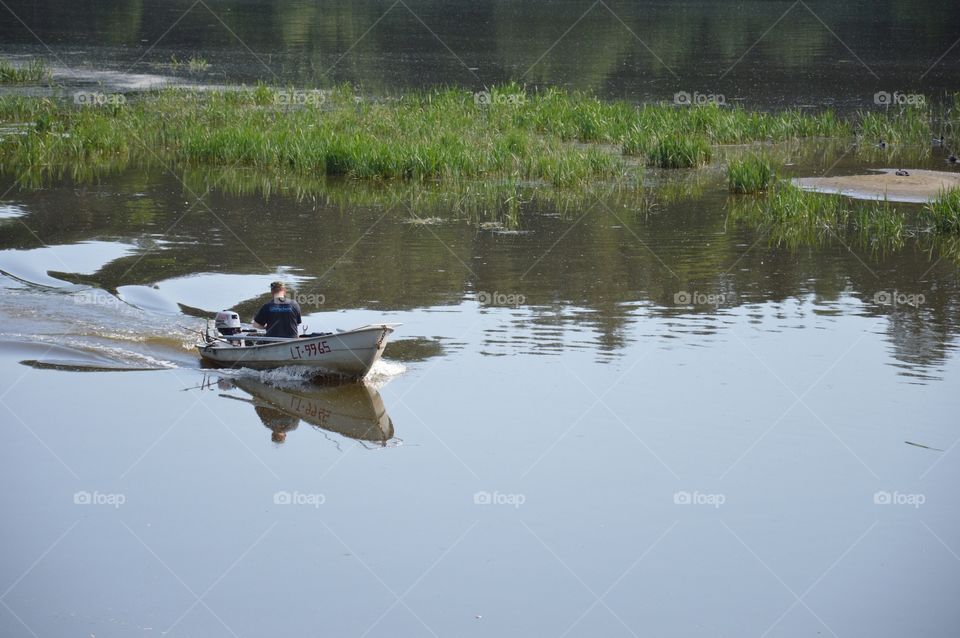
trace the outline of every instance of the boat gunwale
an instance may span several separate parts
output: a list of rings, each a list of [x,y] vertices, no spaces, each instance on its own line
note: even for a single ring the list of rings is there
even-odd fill
[[[214,346],[218,341],[227,343],[233,348],[242,348],[246,350],[259,350],[279,346],[284,346],[294,342],[299,344],[356,334],[374,330],[386,330],[388,334],[392,333],[399,324],[388,324],[371,324],[346,331],[319,335],[300,336],[287,338],[277,341],[273,341],[251,345],[241,346],[231,343],[233,341],[242,341],[246,339],[238,335],[235,339],[228,340],[223,337],[219,337],[213,341],[195,345],[201,351],[213,351],[226,348],[222,346]]]

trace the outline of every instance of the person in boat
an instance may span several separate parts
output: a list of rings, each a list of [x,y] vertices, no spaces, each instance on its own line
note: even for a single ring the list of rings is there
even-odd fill
[[[297,337],[301,320],[301,310],[299,304],[294,300],[287,300],[285,283],[276,281],[271,283],[272,300],[261,307],[253,319],[252,325],[259,329],[266,329],[266,337],[281,337],[290,338]]]

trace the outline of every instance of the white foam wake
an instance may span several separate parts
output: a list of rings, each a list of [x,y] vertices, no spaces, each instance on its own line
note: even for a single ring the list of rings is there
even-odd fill
[[[380,358],[371,369],[366,378],[366,382],[377,389],[381,388],[394,378],[406,372],[407,368],[401,363]]]

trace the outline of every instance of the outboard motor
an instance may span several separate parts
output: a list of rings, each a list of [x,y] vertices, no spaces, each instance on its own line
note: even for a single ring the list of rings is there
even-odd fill
[[[235,312],[225,310],[217,313],[215,320],[215,326],[219,333],[225,336],[231,335],[235,335],[241,332],[242,327],[240,322],[239,315]]]

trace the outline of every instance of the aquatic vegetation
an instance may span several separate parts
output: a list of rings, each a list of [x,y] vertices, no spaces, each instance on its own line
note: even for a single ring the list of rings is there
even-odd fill
[[[860,113],[857,134],[862,146],[871,148],[876,147],[884,148],[893,145],[922,145],[929,146],[932,137],[931,114],[924,102],[917,105],[901,107],[888,112],[872,112]]]
[[[854,206],[854,212],[851,219],[853,230],[860,245],[876,250],[895,250],[902,247],[907,235],[907,225],[905,215],[892,203],[887,199],[874,202],[857,202]]]
[[[625,102],[605,102],[581,92],[568,92],[553,88],[537,93],[529,93],[513,83],[507,90],[513,94],[522,96],[521,100],[516,100],[515,111],[512,115],[513,122],[521,128],[530,129],[566,140],[589,142],[621,143],[625,135],[638,120],[638,112],[633,106]]]
[[[358,179],[413,179],[509,177],[566,186],[626,175],[631,171],[615,153],[595,145],[580,145],[518,126],[513,117],[516,106],[496,102],[485,107],[465,92],[450,90],[411,95],[376,103],[357,98],[347,86],[328,92],[271,89],[262,85],[252,90],[223,92],[160,91],[110,108],[86,108],[38,98],[10,97],[0,99],[0,122],[50,122],[27,135],[1,140],[7,170],[38,166],[53,172],[56,166],[77,161],[90,165],[124,156],[133,159],[154,158],[180,165],[240,166],[282,170],[301,175],[340,175]]]
[[[727,171],[729,191],[733,193],[756,193],[765,191],[774,179],[774,173],[769,160],[761,156],[751,155],[743,159],[731,161]]]
[[[208,61],[204,58],[193,56],[188,60],[187,65],[189,71],[194,72],[198,72],[206,70],[209,66]]]
[[[940,255],[951,260],[960,266],[960,235],[932,235],[927,249],[932,253],[935,251]]]
[[[930,224],[933,231],[940,234],[960,235],[960,189],[953,189],[942,193],[924,208],[924,217]]]
[[[645,156],[650,146],[650,135],[645,131],[638,127],[633,127],[625,133],[621,148],[623,155],[641,156]]]
[[[713,104],[682,107],[665,104],[634,105],[621,101],[606,102],[584,93],[547,89],[534,92],[514,83],[475,93],[454,89],[436,89],[370,100],[359,96],[347,85],[324,90],[259,86],[231,91],[196,91],[170,88],[131,97],[124,103],[78,105],[66,100],[16,95],[0,96],[0,125],[27,125],[26,134],[0,137],[0,170],[42,178],[62,174],[66,167],[84,166],[80,172],[92,176],[128,163],[160,162],[180,169],[197,166],[249,168],[308,179],[317,176],[341,176],[358,180],[445,180],[512,179],[556,187],[581,187],[599,181],[638,182],[642,164],[665,168],[696,167],[712,161],[718,145],[815,138],[835,139],[853,136],[854,124],[828,111],[817,113],[795,110],[766,114]],[[748,161],[731,166],[736,192],[761,191],[773,176],[768,167]],[[874,135],[881,126],[897,127],[899,115],[881,113],[862,118],[858,136]],[[924,112],[916,108],[908,114],[910,140],[919,134]],[[206,61],[195,57],[193,68],[201,68]]]
[[[744,205],[735,207],[735,217],[753,222],[756,226],[772,226],[791,229],[798,233],[818,232],[827,229],[834,229],[846,224],[850,212],[845,206],[845,198],[806,192],[787,182],[778,182],[766,197],[751,200]]]
[[[171,55],[169,64],[160,66],[167,66],[172,69],[176,70],[182,67],[186,67],[189,72],[198,72],[205,71],[210,66],[207,60],[204,58],[196,56],[192,56],[186,61],[180,60],[175,54]]]
[[[690,136],[679,133],[674,133],[656,139],[651,145],[647,153],[648,164],[663,168],[689,168],[699,166],[710,161],[712,154],[712,148],[704,136]]]
[[[0,84],[19,84],[44,82],[50,78],[52,74],[49,68],[42,59],[36,59],[24,65],[17,66],[13,65],[8,62],[0,60]]]
[[[623,161],[615,151],[618,146],[628,155],[640,155],[657,167],[697,166],[711,160],[711,144],[846,133],[849,127],[828,112],[814,115],[790,111],[777,114],[748,113],[739,108],[722,108],[716,105],[680,108],[670,105],[647,105],[639,108],[625,102],[605,102],[585,94],[551,89],[532,93],[513,83],[475,94],[453,89],[439,89],[373,101],[360,98],[347,85],[323,91],[273,88],[264,85],[237,91],[193,91],[166,89],[106,107],[83,107],[55,100],[17,96],[0,97],[0,122],[43,122],[32,134],[2,141],[6,170],[42,166],[53,172],[63,163],[82,162],[90,166],[124,157],[137,162],[150,158],[180,165],[244,166],[282,170],[301,175],[341,175],[357,179],[511,178],[538,181],[557,186],[577,186],[596,179],[619,179],[633,175],[638,166]]]
[[[894,249],[902,245],[907,233],[907,227],[904,214],[888,201],[870,201],[854,200],[846,197],[805,191],[786,181],[774,183],[765,197],[731,200],[730,218],[767,232],[774,243],[795,247],[801,245],[816,245],[829,238],[840,239],[853,236],[860,245],[873,248]]]
[[[713,144],[737,144],[761,141],[777,141],[814,137],[838,137],[851,135],[850,124],[837,118],[833,112],[807,113],[796,110],[787,110],[777,113],[749,112],[740,107],[724,107],[713,103],[700,106],[677,108],[664,105],[645,105],[637,110],[637,128],[653,137],[666,132],[689,135],[701,135]]]
[[[861,161],[893,167],[923,165],[930,157],[932,153],[932,144],[925,144],[913,143],[909,144],[889,143],[884,147],[880,147],[873,142],[861,141],[856,148],[856,157]]]

